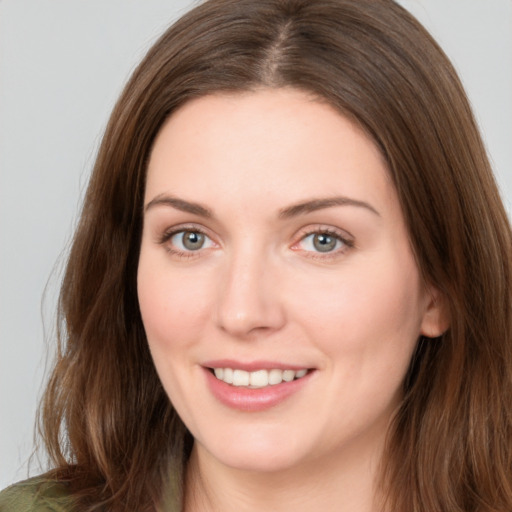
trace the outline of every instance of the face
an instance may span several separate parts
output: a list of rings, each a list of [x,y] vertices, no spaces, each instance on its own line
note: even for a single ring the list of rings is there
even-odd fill
[[[144,225],[138,273],[138,296],[144,325],[156,369],[172,403],[196,440],[196,451],[204,457],[231,468],[272,471],[367,456],[371,457],[382,443],[391,416],[401,397],[401,387],[419,334],[433,335],[437,327],[432,295],[422,283],[411,249],[397,196],[380,153],[364,133],[335,110],[298,91],[285,89],[209,96],[191,101],[170,117],[158,135],[149,162],[145,200]]]

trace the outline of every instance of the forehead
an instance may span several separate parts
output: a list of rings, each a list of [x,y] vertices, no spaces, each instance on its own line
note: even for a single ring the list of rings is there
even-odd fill
[[[330,106],[301,91],[290,89],[264,89],[255,92],[209,95],[188,102],[170,117],[159,132],[154,144],[148,168],[146,200],[160,193],[178,193],[198,200],[210,198],[213,192],[218,192],[218,198],[239,197],[245,200],[256,200],[273,197],[299,201],[305,197],[349,194],[378,202],[375,196],[393,193],[385,162],[373,141],[355,124]]]

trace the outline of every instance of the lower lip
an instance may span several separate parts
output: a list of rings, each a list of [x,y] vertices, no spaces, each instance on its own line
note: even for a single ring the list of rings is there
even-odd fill
[[[206,377],[209,388],[216,399],[228,407],[242,411],[251,412],[257,412],[269,409],[281,403],[301,389],[309,380],[313,372],[309,372],[304,377],[295,380],[261,388],[253,389],[233,386],[222,381],[216,378],[209,369],[205,369]]]

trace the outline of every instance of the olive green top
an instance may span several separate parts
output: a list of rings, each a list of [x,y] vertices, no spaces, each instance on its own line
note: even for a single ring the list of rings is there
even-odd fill
[[[0,512],[72,512],[70,492],[66,484],[55,481],[39,476],[13,485],[0,492]]]
[[[0,512],[78,512],[77,507],[73,506],[73,497],[68,483],[53,480],[41,475],[15,484],[7,488],[0,492]],[[170,479],[169,486],[163,497],[163,510],[170,512],[177,512],[181,511],[179,480],[177,476]]]

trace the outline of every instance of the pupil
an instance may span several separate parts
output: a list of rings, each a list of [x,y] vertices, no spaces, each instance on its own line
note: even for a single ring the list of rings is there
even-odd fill
[[[326,234],[318,234],[314,236],[313,243],[314,247],[320,252],[327,252],[331,251],[335,248],[336,244],[336,238]]]
[[[190,250],[198,250],[203,246],[204,242],[204,235],[200,233],[196,232],[186,232],[183,237],[183,243],[184,247]]]

